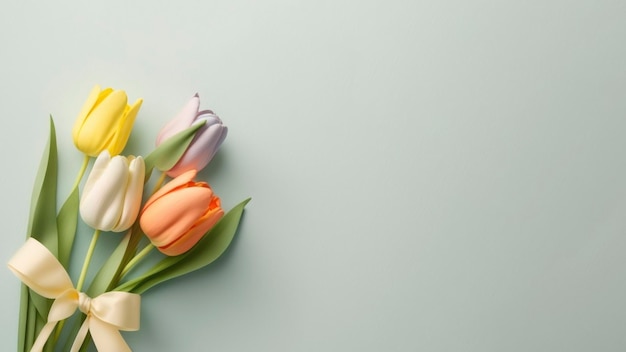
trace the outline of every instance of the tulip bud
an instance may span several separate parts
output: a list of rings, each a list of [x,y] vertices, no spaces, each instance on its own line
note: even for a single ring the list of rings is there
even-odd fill
[[[197,93],[189,101],[173,120],[172,120],[161,129],[156,141],[157,146],[174,135],[190,127],[194,124],[202,121],[206,121],[205,125],[198,130],[194,138],[185,152],[174,167],[167,171],[167,175],[171,177],[176,177],[190,170],[194,169],[198,171],[204,168],[211,160],[226,137],[228,131],[227,127],[223,125],[221,119],[210,110],[199,111],[200,101]]]
[[[120,232],[129,228],[136,220],[141,204],[145,171],[145,165],[141,156],[137,157],[110,156],[106,149],[97,158],[84,187],[80,203],[80,213],[85,223],[94,228],[104,231]]]
[[[151,197],[145,204],[140,217],[140,226],[152,243],[156,247],[164,254],[171,256],[183,254],[193,247],[217,222],[224,214],[220,201],[207,183],[192,181],[196,174],[196,170],[191,170],[173,179]]]
[[[80,151],[89,156],[97,156],[104,150],[108,150],[109,154],[114,156],[119,154],[124,148],[130,135],[136,117],[143,100],[139,99],[131,106],[127,104],[127,97],[125,91],[108,88],[101,90],[97,84],[92,90],[87,100],[81,110],[72,131],[74,143]]]

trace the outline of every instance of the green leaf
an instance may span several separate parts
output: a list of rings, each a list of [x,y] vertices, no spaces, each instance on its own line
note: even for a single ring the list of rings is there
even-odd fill
[[[38,312],[37,307],[33,304],[28,307],[28,318],[27,331],[28,333],[26,337],[26,351],[30,351],[31,348],[36,338],[45,324],[47,320],[47,313],[46,318]],[[35,295],[41,297],[31,290],[29,290],[29,295],[32,302]]]
[[[127,233],[122,239],[116,248],[99,270],[95,276],[86,292],[91,297],[95,297],[99,294],[105,292],[110,282],[113,278],[121,262],[131,237],[131,233]]]
[[[146,180],[150,177],[152,171],[155,167],[162,171],[170,170],[179,160],[187,149],[194,137],[196,133],[201,127],[205,125],[206,121],[202,121],[176,134],[162,143],[144,159],[146,171]]]
[[[28,234],[43,244],[57,257],[58,251],[58,236],[56,218],[57,162],[58,157],[57,153],[56,136],[54,122],[50,116],[50,133],[48,143],[44,152],[37,175],[33,192],[31,204],[31,212],[29,221]]]
[[[250,201],[250,197],[237,205],[230,211],[189,251],[179,256],[165,258],[145,274],[118,287],[116,290],[132,292],[141,294],[156,285],[163,282],[199,269],[211,263],[221,256],[226,250],[232,241],[237,230],[245,205]]]
[[[72,327],[69,330],[66,338],[64,343],[57,340],[56,347],[64,346],[60,349],[57,348],[57,351],[70,351],[72,345],[79,330],[87,316],[83,314],[73,315],[73,318],[67,318],[72,320],[66,320],[66,322],[71,323]],[[79,351],[83,352],[87,350],[88,346],[89,348],[92,342],[91,335],[88,331]],[[68,323],[64,327],[64,329],[68,327]]]
[[[79,191],[76,186],[63,205],[57,217],[57,226],[59,235],[58,250],[58,258],[61,264],[68,270],[69,266],[70,257],[76,233],[78,219],[79,199]]]
[[[20,296],[19,323],[18,326],[18,352],[23,352],[27,351],[26,344],[27,336],[31,335],[31,333],[27,331],[28,320],[28,316],[29,308],[31,308],[29,295],[28,292],[29,288],[23,284],[21,285]]]
[[[27,313],[27,326],[26,328],[27,334],[25,338],[25,351],[30,351],[33,344],[35,340],[35,334],[39,332],[36,329],[37,316],[38,314],[34,305],[29,305]]]
[[[33,328],[35,330],[32,330],[34,335],[38,335],[44,324],[47,319],[48,313],[51,307],[52,301],[38,294],[32,290],[29,290],[30,301],[32,304],[30,308],[34,308],[34,312],[36,320],[33,322],[29,313],[29,324],[34,324],[34,326],[29,325],[29,328]],[[29,350],[32,345],[32,341],[28,348]]]
[[[48,142],[44,151],[36,177],[31,200],[31,209],[28,223],[27,236],[31,236],[43,244],[56,256],[58,255],[58,234],[56,222],[56,198],[58,162],[55,127],[52,117],[50,117],[50,129]],[[19,331],[25,331],[26,338],[24,342],[27,349],[33,344],[32,337],[38,333],[42,326],[37,323],[47,316],[52,302],[30,290],[29,291],[26,309],[20,311],[20,315],[27,314],[25,318],[21,315]]]
[[[126,264],[135,253],[137,246],[143,235],[139,228],[139,224],[137,221],[131,229],[123,238],[120,243],[102,266],[93,279],[91,284],[86,292],[91,297],[95,297],[100,294],[110,290],[111,287],[117,285],[121,271]]]

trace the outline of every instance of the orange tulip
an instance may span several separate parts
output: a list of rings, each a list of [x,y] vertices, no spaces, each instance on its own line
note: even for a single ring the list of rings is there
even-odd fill
[[[183,254],[193,247],[217,222],[224,214],[220,201],[206,182],[198,182],[192,181],[196,174],[196,170],[190,170],[169,182],[149,199],[144,206],[140,219],[140,226],[155,247],[164,254],[171,256]]]

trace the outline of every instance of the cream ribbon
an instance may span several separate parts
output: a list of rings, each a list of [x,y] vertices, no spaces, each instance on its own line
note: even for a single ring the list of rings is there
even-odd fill
[[[42,329],[30,352],[41,352],[51,333],[58,322],[71,316],[77,308],[87,316],[79,331],[70,352],[79,351],[89,330],[98,350],[102,352],[116,352],[131,351],[118,330],[135,331],[139,329],[140,304],[140,295],[131,293],[114,291],[104,293],[93,299],[89,298],[86,294],[75,289],[68,274],[60,263],[46,247],[33,238],[29,238],[8,263],[9,267],[21,281],[41,296],[55,300],[52,305],[48,315],[48,320]]]

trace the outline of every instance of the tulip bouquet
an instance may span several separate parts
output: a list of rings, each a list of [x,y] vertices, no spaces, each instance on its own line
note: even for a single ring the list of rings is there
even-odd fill
[[[125,91],[95,86],[80,112],[72,132],[75,146],[84,154],[84,161],[68,196],[57,211],[57,154],[55,126],[51,117],[49,138],[35,182],[28,225],[26,242],[9,261],[8,266],[22,282],[18,343],[18,351],[83,351],[92,342],[99,351],[112,352],[131,351],[119,331],[139,330],[140,295],[158,284],[206,266],[217,259],[227,248],[235,235],[245,206],[250,199],[246,199],[227,212],[223,210],[219,198],[207,182],[196,180],[198,172],[209,163],[226,137],[228,131],[218,116],[210,110],[200,110],[199,95],[193,96],[176,117],[164,126],[156,138],[156,148],[144,157],[120,155],[128,140],[142,100],[129,105]],[[75,285],[68,271],[79,219],[93,229],[93,235]],[[102,232],[119,233],[120,243],[94,275],[88,286],[85,282],[99,236]],[[137,274],[136,265],[149,255],[162,257],[144,272]],[[148,186],[154,171],[161,173],[153,185]],[[81,182],[91,163],[92,167],[85,182]]]

